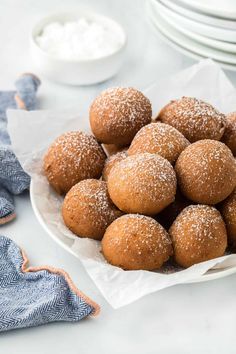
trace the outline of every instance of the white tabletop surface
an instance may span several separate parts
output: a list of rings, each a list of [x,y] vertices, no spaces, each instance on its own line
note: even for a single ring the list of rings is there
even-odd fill
[[[1,234],[9,236],[25,249],[32,265],[50,265],[63,268],[68,272],[80,289],[101,305],[101,312],[98,317],[87,319],[75,324],[65,323],[55,323],[35,328],[12,331],[0,334],[0,354],[6,354],[69,354],[111,354],[188,353],[236,353],[235,338],[236,303],[235,299],[236,289],[236,274],[222,279],[205,283],[177,286],[155,293],[119,310],[114,310],[108,305],[86,273],[79,261],[55,244],[40,226],[34,216],[28,195],[16,198],[17,219],[13,222],[1,227]],[[130,85],[142,89],[164,76],[170,75],[192,64],[194,61],[176,52],[156,37],[145,21],[144,0],[90,0],[85,3],[99,12],[110,15],[121,22],[128,32],[129,42],[126,61],[120,73],[113,79],[101,85],[79,88],[57,85],[42,78],[42,85],[39,92],[39,108],[44,109],[64,108],[71,106],[79,106],[86,120],[88,106],[93,98],[102,88],[115,85]],[[32,64],[28,49],[28,38],[30,29],[38,18],[52,12],[74,9],[86,2],[81,0],[0,0],[0,89],[11,89],[17,75],[26,71],[33,71],[37,74]],[[236,74],[228,72],[230,78],[236,85]]]

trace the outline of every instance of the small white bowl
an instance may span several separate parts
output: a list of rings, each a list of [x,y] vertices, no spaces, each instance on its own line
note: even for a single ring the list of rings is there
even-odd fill
[[[33,28],[30,39],[30,49],[32,58],[36,66],[42,74],[46,76],[50,79],[57,82],[73,85],[90,85],[105,81],[115,75],[119,70],[124,60],[126,43],[127,41],[126,35],[122,27],[115,21],[107,17],[92,13],[82,11],[77,14],[73,13],[67,13],[57,14],[41,19]],[[36,37],[41,33],[46,25],[53,22],[59,22],[63,23],[69,21],[74,21],[82,17],[99,22],[115,27],[123,39],[120,47],[115,51],[113,53],[103,57],[85,60],[68,60],[55,57],[40,48],[36,41]]]

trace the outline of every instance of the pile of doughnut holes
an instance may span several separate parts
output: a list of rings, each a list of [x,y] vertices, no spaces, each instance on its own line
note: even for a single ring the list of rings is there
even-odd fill
[[[61,212],[65,224],[76,236],[90,238],[100,241],[102,252],[107,262],[125,270],[155,270],[160,268],[168,261],[185,268],[224,255],[227,250],[234,251],[236,243],[236,113],[222,114],[210,104],[194,97],[183,97],[172,101],[162,108],[156,117],[152,119],[152,108],[149,99],[142,93],[134,88],[117,87],[105,90],[91,103],[89,115],[90,124],[93,135],[80,131],[67,132],[58,137],[47,150],[43,160],[44,173],[53,189],[64,197]]]

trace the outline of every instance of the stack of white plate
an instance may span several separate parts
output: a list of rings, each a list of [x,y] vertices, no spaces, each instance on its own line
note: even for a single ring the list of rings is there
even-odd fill
[[[218,62],[222,67],[232,70],[236,70],[236,0],[147,0],[147,9],[148,19],[155,28],[168,43],[185,54],[198,59],[205,57],[211,58]]]

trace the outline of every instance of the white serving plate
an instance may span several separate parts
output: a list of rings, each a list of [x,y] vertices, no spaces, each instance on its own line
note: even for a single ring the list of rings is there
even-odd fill
[[[236,21],[232,20],[229,20],[204,14],[205,13],[198,12],[194,9],[184,7],[180,4],[171,0],[159,0],[162,4],[176,12],[188,18],[195,20],[195,21],[204,23],[210,25],[227,29],[231,29],[236,30]]]
[[[189,7],[196,11],[202,12],[208,14],[212,16],[217,16],[221,18],[232,19],[236,19],[236,1],[234,0],[177,0],[176,2],[181,4],[188,8]]]
[[[177,23],[178,25],[198,34],[212,38],[218,40],[234,43],[236,42],[236,30],[231,29],[227,29],[214,26],[200,22],[198,22],[190,18],[188,18],[176,12],[165,6],[161,3],[155,0],[153,0],[153,5],[157,8],[159,13],[164,14],[171,19]]]
[[[32,207],[36,217],[40,224],[49,236],[57,243],[68,252],[77,258],[79,258],[79,256],[75,250],[71,247],[73,243],[73,235],[72,238],[67,237],[58,229],[56,225],[51,223],[43,217],[44,212],[44,208],[41,204],[39,195],[37,192],[37,184],[32,178],[30,188],[30,196]],[[228,267],[223,269],[212,269],[200,277],[193,280],[187,282],[191,283],[198,282],[202,282],[216,279],[230,275],[236,272],[236,266],[232,267]],[[51,188],[51,194],[55,193]],[[47,186],[45,186],[45,190],[47,190]],[[75,235],[74,238],[78,238]],[[57,211],[60,213],[60,210]]]
[[[166,22],[160,14],[158,10],[154,1],[149,1],[147,4],[147,14],[151,24],[155,27],[162,36],[171,46],[183,53],[195,59],[203,58],[204,57],[211,58],[218,62],[222,67],[228,70],[236,71],[236,55],[231,54],[214,49],[206,46],[189,38],[183,34],[176,30]]]

